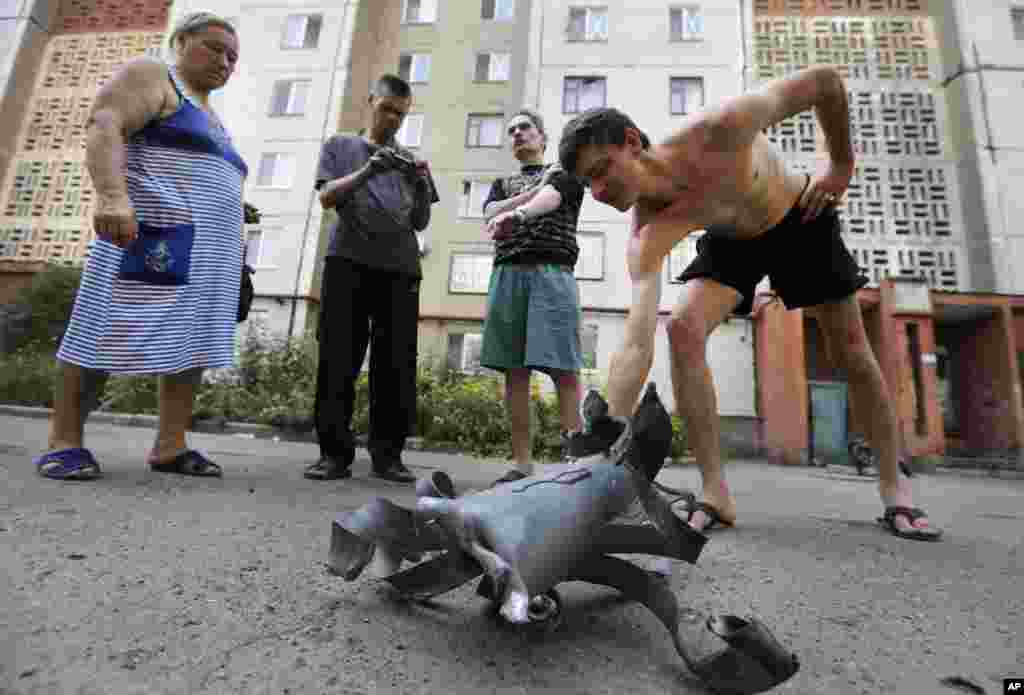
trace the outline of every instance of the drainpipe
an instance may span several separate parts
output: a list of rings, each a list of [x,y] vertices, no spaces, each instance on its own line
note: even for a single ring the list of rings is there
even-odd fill
[[[320,144],[326,140],[333,110],[334,98],[338,66],[343,47],[347,43],[351,47],[360,0],[349,0],[345,4],[344,14],[342,20],[343,26],[340,32],[334,58],[332,64],[328,96],[321,131]],[[318,202],[318,192],[311,188],[295,277],[287,335],[287,341],[291,341],[294,329],[302,273],[314,207]],[[350,79],[351,75],[346,75],[346,81]]]
[[[541,104],[541,92],[544,63],[543,59],[544,45],[545,15],[544,17],[545,0],[534,0],[535,6],[539,6],[539,29],[536,89],[534,106],[539,109]]]
[[[738,0],[738,18],[740,38],[740,93],[744,93],[747,89],[747,71],[749,67],[746,25],[746,0]]]

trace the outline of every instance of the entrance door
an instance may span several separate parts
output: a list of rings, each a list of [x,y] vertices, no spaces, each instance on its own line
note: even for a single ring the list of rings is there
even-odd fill
[[[810,456],[823,464],[848,464],[847,437],[848,408],[847,403],[847,384],[843,382],[825,381],[809,381],[810,423]]]

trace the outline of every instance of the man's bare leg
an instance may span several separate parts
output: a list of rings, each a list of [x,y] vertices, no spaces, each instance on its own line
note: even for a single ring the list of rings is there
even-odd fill
[[[847,375],[851,401],[857,412],[865,415],[870,442],[878,452],[879,468],[879,491],[884,506],[914,507],[910,480],[901,475],[899,467],[900,447],[900,433],[892,397],[865,332],[860,307],[855,295],[816,307],[816,316],[831,351]],[[912,522],[904,516],[896,516],[895,526],[902,531],[929,528],[927,517]]]
[[[732,312],[742,299],[741,293],[729,287],[710,279],[698,279],[686,282],[668,324],[673,390],[677,412],[683,417],[689,441],[701,469],[703,501],[715,510],[722,522],[731,523],[736,520],[736,504],[728,489],[722,469],[720,430],[716,393],[712,376],[706,360],[706,344],[708,336]],[[696,510],[690,517],[689,524],[697,530],[703,530],[711,520],[703,510]]]
[[[512,448],[512,455],[515,468],[522,473],[529,475],[532,471],[530,440],[530,395],[529,391],[531,370],[523,368],[507,370],[505,376],[505,393],[506,407],[509,419]]]
[[[569,433],[578,432],[581,428],[579,409],[582,396],[581,392],[582,386],[578,373],[567,371],[555,371],[552,376],[556,387],[559,406],[561,428],[563,432]]]

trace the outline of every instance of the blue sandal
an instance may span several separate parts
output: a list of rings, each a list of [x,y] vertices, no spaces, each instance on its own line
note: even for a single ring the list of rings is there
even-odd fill
[[[34,462],[40,475],[47,478],[58,480],[82,481],[96,478],[101,475],[100,468],[93,455],[88,449],[79,447],[65,449],[49,452],[37,458]]]

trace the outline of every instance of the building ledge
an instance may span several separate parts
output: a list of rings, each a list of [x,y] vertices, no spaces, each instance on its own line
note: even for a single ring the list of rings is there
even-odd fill
[[[0,259],[0,273],[21,274],[28,274],[40,272],[46,269],[49,264],[44,260],[32,260]]]

